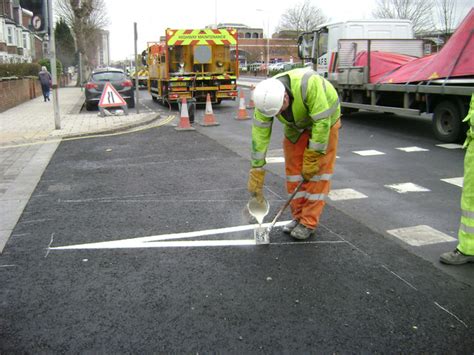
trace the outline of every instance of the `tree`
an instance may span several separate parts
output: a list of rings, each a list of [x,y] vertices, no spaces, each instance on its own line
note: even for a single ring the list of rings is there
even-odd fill
[[[456,26],[456,0],[437,0],[437,5],[436,7],[440,29],[447,38],[450,35]]]
[[[75,64],[75,46],[73,37],[70,29],[62,17],[56,24],[55,28],[56,50],[58,59],[62,62],[64,69]]]
[[[108,22],[104,0],[56,0],[56,5],[59,14],[65,21],[72,31],[75,39],[76,51],[82,55],[82,59],[85,67],[90,69],[92,63],[91,60],[93,58],[99,43],[101,30],[107,26]]]
[[[426,31],[433,29],[432,12],[434,1],[432,0],[377,0],[377,7],[373,13],[374,18],[393,19],[407,19],[412,21],[413,26],[415,33]]]
[[[284,30],[289,30],[296,31],[296,36],[299,36],[300,33],[314,30],[318,26],[328,21],[328,18],[324,14],[320,8],[312,4],[310,0],[305,0],[305,1],[296,5],[295,7],[288,9],[286,13],[281,16],[280,22],[278,28],[279,31]]]

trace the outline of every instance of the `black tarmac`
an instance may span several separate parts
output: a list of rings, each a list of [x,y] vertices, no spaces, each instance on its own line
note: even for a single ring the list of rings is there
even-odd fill
[[[400,246],[328,205],[316,234],[307,242],[294,242],[278,228],[273,230],[271,245],[261,246],[157,247],[157,243],[141,239],[142,247],[130,248],[123,242],[120,249],[54,249],[64,246],[132,239],[181,233],[247,225],[242,213],[248,199],[246,184],[250,162],[197,131],[180,133],[168,126],[137,133],[65,142],[60,145],[36,189],[0,258],[0,353],[280,353],[472,353],[474,349],[474,292],[472,287],[456,280]],[[268,221],[285,200],[284,180],[269,172],[266,179],[267,193],[272,207]],[[245,230],[169,240],[186,242],[204,240],[228,241],[253,239],[253,230]],[[283,220],[291,218],[286,212]]]

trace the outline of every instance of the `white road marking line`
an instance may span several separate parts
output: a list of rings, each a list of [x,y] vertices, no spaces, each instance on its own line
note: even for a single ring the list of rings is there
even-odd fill
[[[103,242],[89,243],[75,245],[54,247],[49,246],[48,250],[86,249],[101,249],[124,248],[135,248],[139,247],[143,248],[150,247],[159,247],[159,242],[178,239],[182,239],[205,236],[229,233],[238,232],[248,230],[253,230],[259,225],[254,224],[250,225],[246,225],[222,228],[180,233],[175,233],[153,236],[127,239]],[[283,226],[291,221],[282,221],[275,224],[276,227]],[[227,243],[232,246],[233,240],[225,240],[221,243]],[[261,225],[266,228],[271,223],[265,223]],[[252,239],[253,245],[256,242]],[[205,242],[215,242],[213,241],[202,241]],[[249,243],[248,239],[245,243]],[[185,246],[183,243],[179,245]],[[250,244],[242,244],[246,246]],[[199,243],[193,243],[197,245]]]
[[[443,243],[456,241],[456,239],[437,230],[429,226],[425,225],[419,225],[417,226],[389,230],[386,232],[403,241],[412,246],[421,246],[433,244]]]
[[[455,178],[442,179],[440,180],[450,184],[461,187],[462,189],[463,185],[463,177],[459,177]]]
[[[367,198],[369,197],[353,189],[348,188],[346,189],[337,189],[331,190],[329,194],[329,198],[333,201],[349,200],[356,199],[360,199]]]
[[[439,303],[435,302],[433,303],[439,308],[447,313],[453,317],[459,322],[464,325],[464,327],[468,328],[467,324],[463,321],[457,316],[453,313],[451,312],[447,309],[441,306]]]
[[[429,151],[429,149],[421,148],[416,146],[413,146],[409,147],[400,147],[395,149],[400,150],[406,152],[420,152]]]
[[[394,190],[399,193],[418,192],[428,192],[432,190],[430,190],[421,186],[417,185],[413,183],[399,183],[401,184],[385,185],[384,186],[390,189]]]
[[[436,146],[447,149],[462,149],[462,145],[457,144],[453,144],[449,143],[451,144],[437,144]]]
[[[410,283],[396,273],[391,270],[386,266],[382,264],[381,266],[386,270],[395,276],[406,284],[410,287],[416,291],[418,291],[418,289]]]
[[[353,153],[363,156],[372,156],[381,155],[385,155],[385,153],[375,150],[364,150],[362,151],[353,151]]]
[[[266,163],[284,163],[285,161],[284,157],[267,157],[266,159]]]

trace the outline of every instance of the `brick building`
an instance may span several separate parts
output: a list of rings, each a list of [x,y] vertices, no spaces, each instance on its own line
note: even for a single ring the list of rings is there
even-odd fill
[[[266,39],[264,37],[262,28],[252,28],[243,24],[227,23],[219,23],[216,28],[232,28],[237,29],[239,40],[239,60],[241,67],[245,67],[252,63],[260,62],[261,63],[266,63],[267,47],[268,45],[269,59],[270,63],[277,62],[289,62],[298,60],[297,47],[297,42],[296,37],[289,36],[287,32],[273,34],[272,38]]]
[[[13,63],[32,62],[43,57],[43,52],[44,48],[42,35],[35,31],[32,25],[34,13],[26,8],[22,8],[19,0],[0,0],[0,63]]]

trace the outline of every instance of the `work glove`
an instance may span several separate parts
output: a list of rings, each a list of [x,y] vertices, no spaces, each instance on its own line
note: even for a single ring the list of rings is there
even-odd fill
[[[313,176],[317,174],[320,168],[319,164],[319,160],[322,155],[322,154],[310,149],[306,148],[303,155],[303,163],[302,174],[303,178],[305,181],[309,181]]]
[[[256,198],[258,202],[263,202],[263,189],[265,174],[265,170],[262,168],[253,168],[249,171],[248,186],[248,190],[250,194]]]

